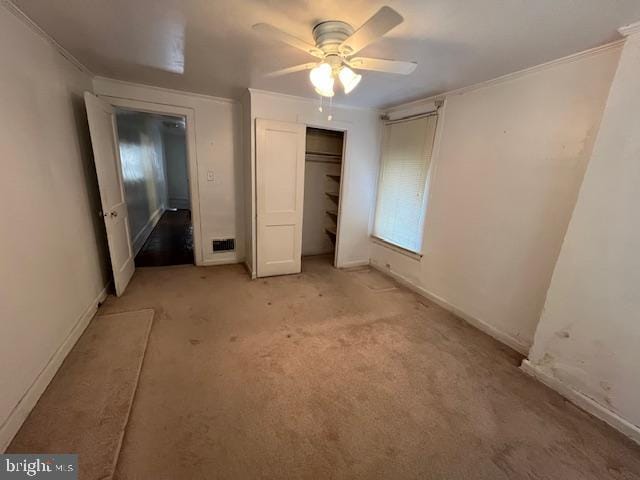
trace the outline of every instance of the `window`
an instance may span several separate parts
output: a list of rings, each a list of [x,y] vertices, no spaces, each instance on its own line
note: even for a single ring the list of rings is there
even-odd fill
[[[387,123],[384,127],[384,135],[380,176],[373,235],[382,240],[417,254],[421,251],[428,179],[437,120],[436,114],[419,118]]]

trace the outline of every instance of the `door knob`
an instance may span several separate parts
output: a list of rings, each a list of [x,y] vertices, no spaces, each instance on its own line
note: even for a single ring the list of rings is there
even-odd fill
[[[118,215],[117,211],[113,211],[110,213],[111,217],[117,217]]]

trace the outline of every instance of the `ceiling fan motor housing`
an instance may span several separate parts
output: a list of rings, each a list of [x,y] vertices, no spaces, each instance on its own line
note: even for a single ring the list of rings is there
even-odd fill
[[[326,21],[316,24],[313,30],[313,34],[317,47],[321,49],[325,54],[325,56],[347,56],[351,53],[339,48],[343,41],[347,39],[354,32],[354,28],[346,22],[338,21]]]

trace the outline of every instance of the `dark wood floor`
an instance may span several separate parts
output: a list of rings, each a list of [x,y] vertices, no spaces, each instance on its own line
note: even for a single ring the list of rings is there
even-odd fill
[[[194,264],[193,249],[193,230],[190,210],[166,210],[135,259],[135,267],[160,266]]]

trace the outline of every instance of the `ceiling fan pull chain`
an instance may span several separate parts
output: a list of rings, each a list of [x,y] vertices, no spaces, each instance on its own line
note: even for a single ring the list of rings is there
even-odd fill
[[[333,117],[332,112],[332,98],[334,97],[329,97],[329,109],[327,119],[329,120],[327,121],[331,121]]]

